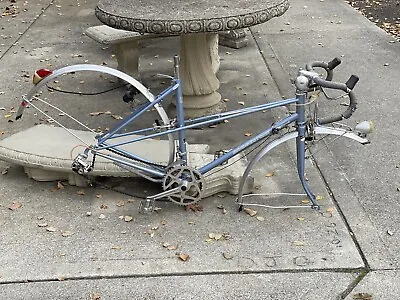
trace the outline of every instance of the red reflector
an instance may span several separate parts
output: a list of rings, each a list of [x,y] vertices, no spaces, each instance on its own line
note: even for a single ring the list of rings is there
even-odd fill
[[[28,102],[24,101],[22,101],[21,104],[22,107],[26,107],[28,104]]]
[[[47,69],[40,69],[35,72],[33,76],[33,83],[35,84],[39,83],[42,79],[53,73],[51,70]]]
[[[37,70],[36,73],[36,74],[42,78],[44,78],[49,75],[52,74],[52,71],[48,69],[39,69],[41,70]]]

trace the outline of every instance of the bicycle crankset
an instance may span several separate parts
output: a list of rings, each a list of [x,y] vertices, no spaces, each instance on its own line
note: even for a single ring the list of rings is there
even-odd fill
[[[195,203],[201,200],[205,186],[205,182],[203,177],[196,169],[186,166],[175,166],[170,168],[164,178],[163,185],[163,190],[166,192],[170,191],[171,193],[167,196],[169,200],[180,205],[190,205]]]

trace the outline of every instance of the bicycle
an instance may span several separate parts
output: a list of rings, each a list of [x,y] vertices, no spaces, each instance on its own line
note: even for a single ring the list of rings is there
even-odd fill
[[[32,106],[47,116],[50,116],[35,104],[35,100],[39,100],[52,107],[87,129],[92,130],[70,115],[36,96],[41,87],[49,88],[48,83],[66,74],[74,74],[81,71],[98,72],[111,75],[128,84],[129,88],[123,99],[126,103],[131,101],[140,93],[145,99],[145,103],[133,109],[131,113],[112,128],[96,135],[95,142],[84,146],[84,150],[75,157],[71,167],[74,172],[87,177],[96,166],[96,157],[102,157],[149,180],[162,183],[163,192],[147,197],[141,201],[139,208],[141,212],[150,212],[154,210],[156,200],[167,199],[180,205],[191,205],[202,199],[205,186],[204,176],[213,169],[223,164],[236,155],[257,144],[263,147],[250,162],[241,179],[237,201],[240,210],[243,206],[243,187],[250,172],[256,163],[271,150],[285,142],[296,139],[297,171],[300,182],[311,203],[312,208],[319,208],[316,197],[309,188],[305,175],[306,143],[316,141],[318,135],[330,135],[349,138],[363,144],[368,144],[367,134],[372,131],[369,121],[360,122],[354,130],[338,123],[341,119],[349,119],[358,106],[353,90],[359,79],[353,74],[346,83],[333,82],[333,69],[342,62],[337,58],[328,63],[316,61],[307,64],[305,69],[300,69],[294,83],[296,89],[295,97],[193,119],[184,119],[182,87],[179,75],[179,56],[174,56],[174,76],[163,75],[171,80],[171,85],[155,96],[142,84],[128,75],[117,70],[104,66],[86,64],[69,66],[52,71],[45,69],[38,70],[34,77],[34,87],[23,98],[17,114],[17,119],[21,118],[24,110],[28,106]],[[192,168],[188,163],[186,136],[186,130],[222,122],[233,118],[288,105],[296,105],[296,110],[246,141],[228,151],[222,151],[210,162],[198,168]],[[166,137],[168,141],[168,163],[163,165],[122,149],[122,146],[160,137]],[[349,97],[349,105],[343,113],[327,118],[319,118],[316,99],[322,93],[329,99],[325,89],[339,90]],[[161,119],[156,121],[153,125],[142,129],[128,130],[128,126],[132,125],[144,112],[155,109]],[[161,104],[170,95],[175,96],[176,110],[176,118],[170,120]],[[280,134],[284,129],[288,131],[264,146],[264,142],[271,136]],[[326,79],[321,78],[314,68],[323,68],[326,72]],[[54,120],[59,125],[79,139],[74,133],[60,123]],[[313,113],[307,117],[307,107],[313,106]],[[339,124],[339,127],[328,127],[324,124]],[[126,140],[115,141],[121,138]]]

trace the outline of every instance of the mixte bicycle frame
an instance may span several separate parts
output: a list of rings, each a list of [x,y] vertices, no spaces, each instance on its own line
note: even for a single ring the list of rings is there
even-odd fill
[[[302,186],[314,209],[319,207],[314,195],[308,186],[305,176],[306,141],[315,139],[315,135],[333,135],[349,138],[363,144],[367,144],[366,130],[352,131],[348,129],[322,126],[324,124],[336,122],[350,117],[356,108],[356,101],[352,90],[359,78],[353,76],[344,84],[332,82],[332,70],[341,63],[337,58],[329,63],[315,62],[308,64],[305,70],[300,70],[295,82],[296,90],[295,97],[198,118],[185,120],[184,113],[181,79],[179,77],[179,57],[174,56],[174,77],[166,76],[171,79],[171,85],[156,96],[139,82],[126,74],[109,67],[85,64],[65,67],[48,73],[45,77],[40,79],[24,98],[17,114],[17,119],[21,117],[25,107],[29,105],[38,109],[43,113],[32,101],[40,88],[45,87],[47,83],[65,74],[81,71],[98,72],[115,76],[130,85],[130,93],[140,93],[146,98],[147,102],[132,110],[131,114],[119,122],[116,126],[105,132],[96,136],[96,143],[87,147],[84,151],[75,158],[71,168],[80,175],[90,174],[91,170],[96,167],[95,160],[96,156],[102,157],[130,170],[150,180],[163,182],[163,192],[149,197],[142,202],[141,211],[151,211],[155,200],[167,197],[174,202],[183,205],[195,203],[202,198],[204,187],[203,175],[223,164],[236,155],[271,136],[280,133],[282,129],[287,128],[292,124],[292,131],[285,133],[264,146],[250,162],[243,175],[239,186],[238,203],[242,204],[243,189],[247,178],[251,170],[258,161],[271,150],[285,142],[296,139],[297,171]],[[268,128],[255,135],[232,149],[216,156],[214,160],[196,169],[189,167],[186,139],[186,130],[210,125],[234,118],[292,104],[296,106],[296,111],[281,119]],[[337,116],[325,119],[311,118],[306,115],[306,108],[309,103],[309,91],[322,90],[323,87],[340,90],[349,95],[350,104],[344,113]],[[169,148],[168,165],[162,165],[139,156],[122,148],[125,144],[135,143],[148,139],[152,139],[167,136]],[[162,119],[151,127],[125,132],[126,127],[137,120],[145,112],[154,108]],[[169,119],[161,104],[170,95],[175,95],[176,113],[176,119]],[[324,80],[314,71],[315,66],[326,70],[328,76]],[[84,126],[81,122],[70,116],[75,121]],[[92,161],[88,160],[89,155],[93,155]]]

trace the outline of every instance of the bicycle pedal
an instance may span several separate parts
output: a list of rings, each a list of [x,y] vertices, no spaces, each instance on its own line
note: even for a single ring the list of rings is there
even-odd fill
[[[144,214],[148,214],[152,213],[155,209],[155,199],[151,199],[147,198],[141,200],[139,206],[139,213]]]

